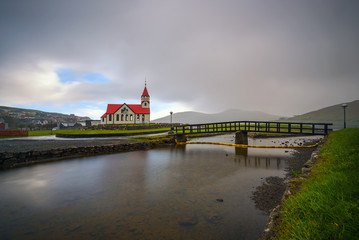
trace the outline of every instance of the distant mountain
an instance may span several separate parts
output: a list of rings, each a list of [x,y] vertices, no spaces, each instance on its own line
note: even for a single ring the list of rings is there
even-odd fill
[[[293,117],[288,119],[288,121],[293,121],[314,122],[330,122],[334,124],[334,128],[343,128],[344,111],[342,105],[343,104],[338,104],[328,107],[324,108],[314,111]],[[348,105],[346,109],[346,115],[347,127],[359,127],[359,100],[357,100],[346,104]]]
[[[186,124],[204,123],[219,122],[228,121],[261,120],[265,121],[275,120],[281,118],[278,116],[269,114],[257,111],[246,111],[235,109],[231,109],[220,113],[213,114],[209,114],[191,111],[175,113],[173,115],[173,123],[188,123]],[[156,123],[170,123],[170,116],[168,116],[150,121]]]

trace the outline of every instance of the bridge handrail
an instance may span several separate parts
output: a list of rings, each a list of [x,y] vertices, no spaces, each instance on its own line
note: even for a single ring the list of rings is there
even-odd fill
[[[319,123],[297,122],[268,121],[229,121],[227,122],[201,123],[202,124],[186,124],[179,126],[175,126],[174,129],[176,133],[182,132],[182,134],[186,134],[186,130],[190,130],[190,134],[216,132],[232,132],[236,131],[245,130],[251,132],[285,133],[298,134],[323,135],[326,135],[333,130],[328,127],[334,124],[330,123]],[[292,131],[294,130],[301,130],[299,131]],[[288,131],[282,131],[280,130],[287,130]],[[212,129],[212,131],[209,130]]]
[[[257,123],[273,123],[278,124],[276,123],[291,124],[295,124],[312,125],[333,125],[333,123],[314,122],[291,122],[273,121],[254,121],[250,120],[248,121],[233,121],[219,122],[207,123],[189,124],[183,124],[177,127],[187,126],[202,125],[222,124],[231,123],[242,123],[246,122]]]

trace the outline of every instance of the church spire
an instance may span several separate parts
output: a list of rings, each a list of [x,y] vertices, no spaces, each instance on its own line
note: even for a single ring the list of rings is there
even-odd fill
[[[141,96],[141,104],[142,108],[150,108],[150,97],[147,90],[147,82],[145,78],[145,87]]]
[[[145,97],[149,97],[149,96],[146,85],[147,83],[146,82],[146,78],[145,80],[145,87],[141,96],[142,97],[147,96]]]

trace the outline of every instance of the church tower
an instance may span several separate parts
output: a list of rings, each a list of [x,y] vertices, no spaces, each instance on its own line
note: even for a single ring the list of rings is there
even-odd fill
[[[141,104],[142,108],[150,108],[150,97],[147,90],[146,85],[146,81],[145,83],[145,87],[141,96]]]

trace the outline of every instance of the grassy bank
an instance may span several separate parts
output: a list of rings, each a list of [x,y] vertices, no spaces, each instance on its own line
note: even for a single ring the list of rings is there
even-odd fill
[[[321,151],[318,162],[314,168],[309,178],[302,183],[300,191],[285,202],[282,211],[282,224],[277,230],[279,234],[276,239],[359,239],[359,129],[346,129],[337,131],[331,133],[327,142]]]
[[[141,132],[150,133],[154,131],[168,131],[171,129],[169,128],[155,128],[153,129],[148,129],[128,130],[56,130],[50,131],[52,130],[36,131],[29,131],[29,136],[42,136],[60,134],[74,134],[78,135],[87,134],[111,134],[130,133],[137,133]]]

